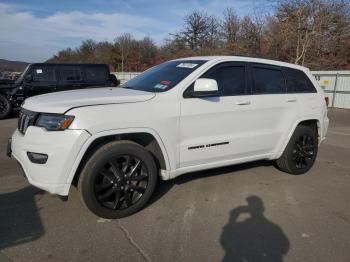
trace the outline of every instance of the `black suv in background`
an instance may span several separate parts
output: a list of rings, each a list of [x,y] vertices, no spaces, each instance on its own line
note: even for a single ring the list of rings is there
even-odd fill
[[[103,64],[61,64],[35,63],[29,65],[18,79],[13,83],[0,83],[0,119],[5,118],[13,110],[18,109],[25,99],[29,97],[47,93],[87,88],[94,88],[112,86],[117,86],[119,83],[115,75],[111,74],[107,65]]]

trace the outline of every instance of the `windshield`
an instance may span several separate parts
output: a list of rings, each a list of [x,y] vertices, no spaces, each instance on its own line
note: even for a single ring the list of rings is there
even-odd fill
[[[125,88],[132,89],[150,92],[161,92],[168,91],[176,85],[195,70],[208,61],[206,60],[178,60],[166,62],[150,69],[134,78],[128,81],[120,87]]]

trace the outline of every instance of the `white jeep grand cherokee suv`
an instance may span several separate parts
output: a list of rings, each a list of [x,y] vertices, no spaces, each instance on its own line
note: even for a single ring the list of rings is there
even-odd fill
[[[140,210],[150,198],[155,188],[158,177],[164,180],[171,179],[185,173],[262,159],[275,160],[280,170],[293,174],[306,173],[314,163],[320,142],[325,138],[329,122],[324,94],[308,69],[293,64],[254,58],[221,56],[217,57],[195,57],[169,61],[150,69],[118,88],[88,89],[56,93],[38,96],[26,100],[21,110],[17,129],[9,141],[8,154],[18,161],[30,183],[49,192],[66,197],[72,184],[76,185],[86,206],[96,215],[107,218],[120,218]]]

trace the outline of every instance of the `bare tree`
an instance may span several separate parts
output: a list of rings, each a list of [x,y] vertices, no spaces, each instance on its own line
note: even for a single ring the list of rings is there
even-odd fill
[[[128,60],[128,57],[130,53],[133,40],[133,36],[131,34],[127,33],[124,34],[120,36],[115,39],[115,43],[119,48],[119,49],[121,56],[121,67],[122,73],[124,70],[124,63],[127,58]]]
[[[208,43],[212,43],[216,37],[218,25],[217,20],[213,17],[209,16],[205,13],[195,11],[190,14],[186,16],[184,20],[185,24],[184,25],[184,29],[179,32],[180,33],[173,34],[174,38],[174,41],[178,42],[182,42],[188,46],[191,50],[195,51],[199,50],[207,45]]]
[[[206,37],[205,35],[206,40],[205,47],[214,48],[220,47],[219,36],[220,28],[220,24],[215,16],[209,16],[208,18],[207,16],[206,29]]]
[[[223,15],[223,20],[221,26],[221,34],[223,39],[226,43],[228,49],[234,53],[237,51],[238,47],[238,39],[240,27],[240,20],[233,8],[229,7],[224,10]]]
[[[48,61],[53,62],[93,62],[108,63],[113,70],[142,70],[169,59],[188,56],[201,55],[239,54],[271,58],[303,65],[316,69],[350,69],[350,0],[283,0],[274,2],[277,7],[267,16],[259,10],[255,10],[252,14],[243,18],[238,17],[233,8],[226,8],[222,17],[215,17],[202,12],[195,11],[184,17],[184,25],[178,33],[171,34],[163,46],[157,46],[149,36],[137,41],[131,34],[125,34],[117,37],[113,43],[105,42],[97,42],[90,40],[83,41],[79,47],[74,49],[69,48],[61,51]]]
[[[260,55],[261,51],[260,44],[260,32],[258,27],[250,17],[246,16],[242,19],[240,26],[239,37],[240,44],[242,48],[243,53],[247,55],[256,55],[254,56]]]
[[[80,57],[79,62],[90,63],[94,62],[95,58],[96,60],[95,53],[94,54],[95,50],[96,43],[91,39],[90,39],[82,42],[82,43],[78,50],[78,56]]]
[[[315,35],[316,21],[316,17],[320,4],[320,0],[286,0],[278,7],[277,16],[279,18],[279,22],[283,24],[282,33],[286,35],[289,39],[289,41],[296,41],[293,43],[294,49],[293,62],[296,64],[305,64],[305,58],[313,36]]]
[[[144,37],[143,39],[139,41],[140,57],[140,63],[141,65],[146,67],[146,68],[150,67],[154,65],[158,50],[157,47],[154,42],[150,37]]]

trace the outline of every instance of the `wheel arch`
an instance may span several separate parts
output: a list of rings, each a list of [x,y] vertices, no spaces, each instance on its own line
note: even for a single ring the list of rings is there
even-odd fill
[[[170,170],[170,165],[168,155],[164,145],[159,135],[155,131],[147,129],[132,129],[128,130],[112,130],[108,131],[100,132],[95,135],[91,136],[90,139],[86,142],[78,156],[68,178],[67,183],[75,185],[79,181],[80,173],[86,162],[93,153],[101,146],[109,142],[121,140],[132,141],[142,146],[151,153],[155,160],[157,167],[161,170]]]
[[[275,158],[277,159],[278,158],[282,155],[290,140],[295,131],[296,128],[301,125],[307,126],[311,126],[316,129],[314,130],[317,132],[317,136],[320,143],[320,137],[322,133],[321,126],[321,120],[315,117],[309,117],[311,118],[307,118],[299,119],[293,126],[293,128],[292,128],[284,142],[281,150]]]

